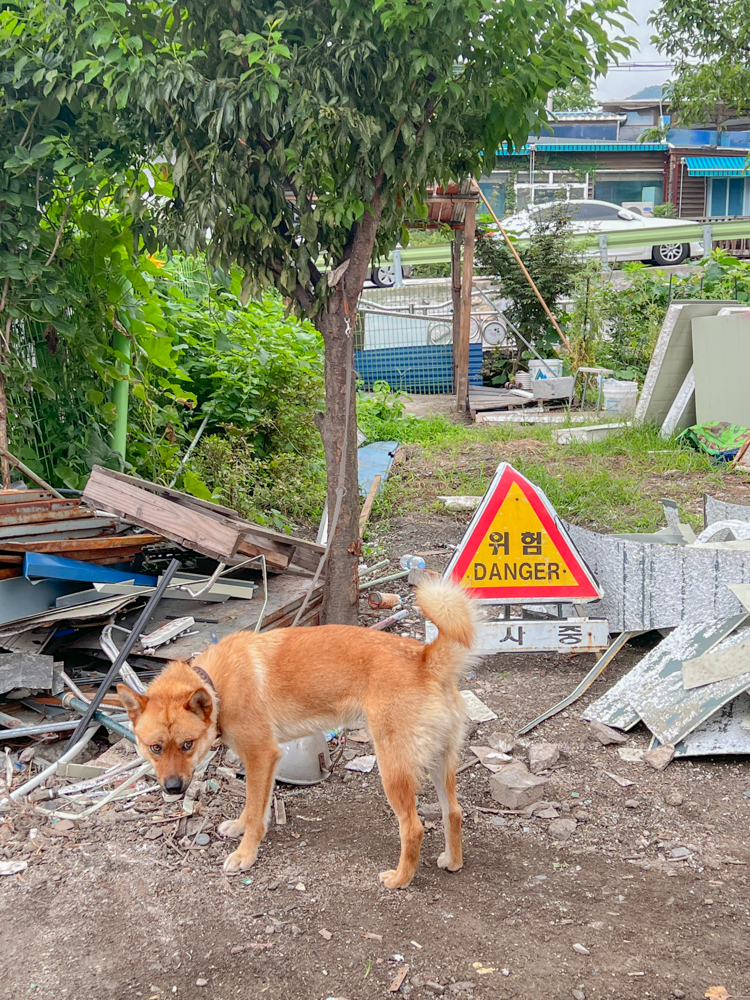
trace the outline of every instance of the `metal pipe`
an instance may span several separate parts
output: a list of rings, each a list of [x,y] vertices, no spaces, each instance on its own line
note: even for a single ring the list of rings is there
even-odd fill
[[[369,580],[359,585],[359,590],[375,587],[380,584],[400,579],[409,575],[410,570],[405,570],[374,580]]]
[[[89,700],[67,674],[64,670],[61,673],[62,680],[65,686],[67,686],[74,695],[83,702],[88,704]]]
[[[112,637],[112,631],[115,625],[111,623],[104,628],[100,637],[100,645],[102,649],[108,656],[112,665],[116,662],[119,656],[120,652]],[[121,663],[119,672],[123,681],[131,687],[138,693],[145,693],[145,688],[136,673],[125,660]],[[82,698],[82,700],[88,702],[88,699]]]
[[[119,736],[127,739],[131,742],[135,742],[135,737],[131,729],[122,724],[120,720],[112,717],[103,712],[97,710],[93,714],[93,719]],[[76,711],[83,714],[90,708],[91,703],[86,701],[81,701],[72,694],[63,694],[61,700],[65,708]],[[122,720],[128,716],[123,716]]]
[[[0,729],[0,742],[4,740],[43,735],[50,733],[71,731],[77,727],[78,720],[73,719],[64,721],[38,724],[30,726],[22,726],[18,728],[12,728]],[[124,714],[116,717],[105,717],[109,720],[117,722],[128,718]],[[102,719],[96,718],[98,724]]]
[[[361,567],[359,570],[359,575],[360,579],[364,577],[380,571],[388,567],[389,563],[388,558],[377,563],[370,567]]]
[[[9,797],[13,801],[17,801],[56,772],[59,764],[70,762],[91,740],[99,727],[98,723],[91,727],[56,761],[11,793]]]
[[[174,575],[180,566],[179,561],[173,558],[139,617],[119,654],[89,705],[77,728],[69,741],[69,747],[78,739],[99,706],[114,679],[120,672],[120,668],[135,645],[152,615],[165,593]]]
[[[169,485],[170,489],[174,487],[183,468],[190,458],[195,448],[199,442],[204,432],[211,414],[207,412],[196,433],[179,463],[173,478]]]
[[[115,363],[121,371],[123,377],[115,382],[112,391],[112,398],[116,411],[116,417],[112,432],[112,448],[124,458],[126,450],[128,422],[129,383],[131,348],[130,340],[121,329],[114,328],[113,347],[115,352],[119,352],[127,360]]]
[[[368,627],[373,630],[382,630],[399,621],[407,617],[410,613],[408,609],[403,609],[386,618]]]

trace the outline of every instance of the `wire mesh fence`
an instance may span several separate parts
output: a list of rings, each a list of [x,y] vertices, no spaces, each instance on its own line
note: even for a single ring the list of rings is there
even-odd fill
[[[355,369],[364,389],[370,390],[376,382],[384,381],[394,390],[432,394],[454,392],[453,357],[453,303],[450,279],[406,280],[401,287],[364,289],[359,305],[359,319],[355,347]],[[475,385],[483,384],[480,372],[484,353],[507,342],[509,333],[502,309],[503,302],[499,290],[490,278],[474,278],[470,329],[469,382]]]

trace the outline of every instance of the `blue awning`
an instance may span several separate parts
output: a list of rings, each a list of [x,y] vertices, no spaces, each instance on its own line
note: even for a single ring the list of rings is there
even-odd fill
[[[539,139],[534,143],[537,152],[551,153],[549,152],[664,152],[669,150],[669,145],[665,143],[633,143],[614,141],[571,141],[548,139]],[[497,156],[529,155],[529,143],[522,147],[509,149],[505,143],[497,152]]]
[[[684,157],[689,176],[720,178],[743,177],[748,169],[748,159],[744,156],[702,156],[698,157]]]

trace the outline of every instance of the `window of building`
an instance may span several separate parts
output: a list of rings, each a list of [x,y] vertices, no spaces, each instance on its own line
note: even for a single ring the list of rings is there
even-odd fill
[[[736,217],[750,214],[750,183],[748,178],[742,177],[735,178],[714,178],[710,180],[708,212],[710,217]]]
[[[624,171],[601,171],[597,173],[594,188],[594,198],[620,205],[626,202],[656,206],[663,203],[663,175],[661,171]]]

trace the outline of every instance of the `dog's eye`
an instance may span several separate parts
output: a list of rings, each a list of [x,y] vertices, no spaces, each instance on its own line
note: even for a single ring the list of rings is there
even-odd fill
[[[183,742],[182,749],[182,751],[187,752],[192,749],[194,741],[190,740]]]
[[[162,745],[156,744],[149,747],[149,748],[152,753],[156,755],[160,754],[162,751]]]

